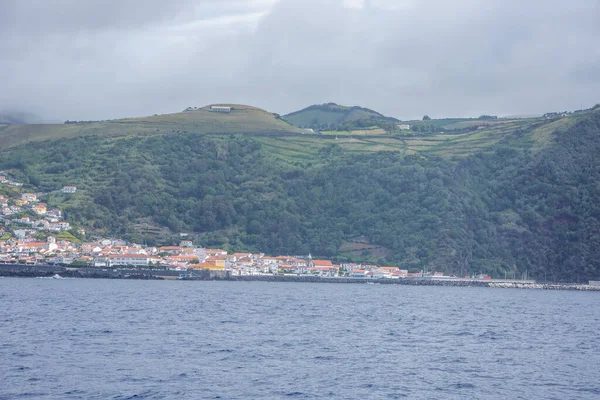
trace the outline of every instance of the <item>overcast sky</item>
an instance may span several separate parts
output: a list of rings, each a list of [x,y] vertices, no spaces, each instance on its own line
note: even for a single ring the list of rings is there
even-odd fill
[[[227,102],[249,104],[283,114],[317,103],[331,102],[368,107],[403,120],[428,114],[432,117],[529,114],[586,108],[600,102],[600,0],[249,0],[0,0],[0,109],[28,110],[50,119],[103,119],[182,111],[185,107]]]

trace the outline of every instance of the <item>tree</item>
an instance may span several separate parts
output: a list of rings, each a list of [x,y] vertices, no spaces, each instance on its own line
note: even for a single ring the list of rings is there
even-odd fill
[[[431,120],[431,119],[428,115],[424,115],[422,119],[423,121],[427,121]]]

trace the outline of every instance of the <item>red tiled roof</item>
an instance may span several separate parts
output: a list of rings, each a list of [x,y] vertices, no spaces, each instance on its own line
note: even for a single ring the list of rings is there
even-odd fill
[[[333,265],[331,261],[329,260],[313,260],[313,265],[317,267],[332,267]]]

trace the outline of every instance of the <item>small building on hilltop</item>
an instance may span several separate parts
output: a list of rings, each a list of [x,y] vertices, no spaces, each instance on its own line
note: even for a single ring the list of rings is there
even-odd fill
[[[223,112],[227,113],[231,112],[231,107],[227,106],[211,106],[210,109],[210,111],[215,112]]]

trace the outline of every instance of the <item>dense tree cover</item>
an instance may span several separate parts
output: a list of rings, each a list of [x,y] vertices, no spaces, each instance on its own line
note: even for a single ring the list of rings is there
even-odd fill
[[[581,280],[600,276],[600,117],[598,112],[580,118],[568,129],[557,133],[550,144],[540,149],[531,146],[525,132],[517,131],[492,148],[465,158],[447,159],[383,152],[360,155],[346,153],[339,147],[332,144],[311,158],[319,161],[293,164],[280,161],[250,137],[187,134],[119,139],[84,138],[32,144],[0,154],[0,169],[21,170],[23,179],[49,193],[49,203],[65,204],[67,220],[98,230],[105,230],[138,241],[157,241],[134,228],[134,223],[149,221],[175,231],[198,232],[202,245],[279,254],[312,254],[319,257],[348,258],[339,247],[349,239],[364,235],[370,242],[391,249],[387,257],[370,261],[396,264],[412,269],[441,270],[456,274],[490,273],[496,277],[528,275],[547,280]],[[83,190],[71,199],[51,192],[68,184],[75,184]]]

